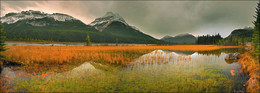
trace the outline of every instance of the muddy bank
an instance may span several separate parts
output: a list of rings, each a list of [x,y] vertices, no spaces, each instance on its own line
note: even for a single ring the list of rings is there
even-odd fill
[[[8,61],[4,59],[0,59],[0,75],[2,71],[2,70],[4,67],[13,66],[21,66],[21,64],[16,62]]]
[[[260,93],[260,82],[259,84],[260,78],[260,68],[259,59],[254,58],[251,54],[253,54],[252,51],[248,51],[250,52],[247,52],[241,55],[241,58],[239,60],[240,63],[244,72],[245,72],[249,75],[249,79],[246,84],[247,86],[247,92]]]

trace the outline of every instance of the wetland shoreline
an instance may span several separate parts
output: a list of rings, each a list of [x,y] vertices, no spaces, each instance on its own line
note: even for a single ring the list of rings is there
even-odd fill
[[[242,69],[242,70],[248,74],[249,78],[249,79],[246,83],[247,88],[247,92],[259,93],[260,91],[260,68],[259,59],[255,59],[252,54],[253,54],[252,51],[253,50],[246,52],[242,54],[240,59],[239,60],[240,65],[241,63]]]
[[[156,83],[146,79],[156,80],[156,77],[150,78],[156,73],[157,78],[164,78],[161,84],[167,83],[164,80],[173,82],[181,78],[173,77],[177,75],[168,73],[169,72],[176,70],[177,72],[186,71],[185,74],[178,76],[183,78],[189,75],[190,79],[188,81],[181,79],[183,83],[173,84],[169,84],[173,86],[179,86],[180,90],[177,87],[177,90],[170,90],[173,91],[179,91],[183,89],[185,84],[185,86],[201,85],[199,83],[204,83],[208,86],[211,86],[211,90],[207,90],[206,86],[200,86],[200,90],[199,88],[198,91],[206,89],[205,91],[213,91],[216,89],[225,89],[220,91],[239,91],[241,87],[242,81],[240,83],[239,80],[245,81],[245,77],[241,77],[242,73],[239,73],[235,68],[239,67],[239,63],[230,64],[226,64],[223,59],[225,55],[232,51],[219,51],[215,49],[230,48],[241,48],[243,46],[227,46],[205,45],[185,45],[163,46],[126,46],[122,47],[108,46],[8,46],[9,50],[3,53],[7,56],[7,60],[10,60],[14,62],[18,62],[26,66],[26,68],[31,67],[31,69],[24,69],[25,73],[28,70],[33,72],[36,67],[31,65],[36,64],[40,64],[44,65],[53,64],[51,65],[74,64],[80,62],[91,60],[98,63],[101,62],[105,63],[116,64],[126,66],[131,63],[126,62],[131,62],[138,58],[138,63],[144,63],[146,64],[133,65],[136,72],[131,72],[133,71],[131,67],[122,69],[116,69],[119,67],[112,67],[111,66],[112,70],[106,70],[109,68],[105,65],[103,66],[105,69],[104,73],[110,73],[102,76],[103,80],[109,80],[113,79],[112,81],[120,84],[122,78],[121,75],[127,75],[120,71],[129,71],[126,73],[131,73],[138,76],[132,77],[131,75],[127,78],[134,78],[133,80],[143,77],[142,80],[147,80],[142,84]],[[87,67],[91,66],[94,71],[104,70],[100,66],[92,65],[84,65],[78,67]],[[151,77],[147,77],[144,73],[139,72],[140,71],[147,71],[146,74],[152,70],[146,67],[152,68],[152,66],[155,66],[153,73],[150,73]],[[191,52],[181,53],[178,51],[199,51],[195,53]],[[235,70],[236,76],[231,75],[230,72],[231,70]],[[196,70],[197,72],[192,74],[188,74],[188,72]],[[206,81],[210,82],[216,85],[209,85],[205,83]],[[87,81],[81,85],[89,84],[87,79],[82,79]],[[28,88],[31,86],[36,86],[29,83],[26,88]],[[194,90],[192,86],[185,91]],[[123,78],[126,79],[124,82],[138,82],[136,81],[126,81],[129,79]],[[46,66],[47,70],[45,71],[51,71],[50,67]],[[170,89],[172,88],[164,86],[166,90]],[[155,89],[151,86],[147,86],[148,90],[150,88]],[[42,72],[43,76],[49,72]],[[35,82],[43,83],[37,79],[37,78]],[[94,81],[96,82],[105,83],[98,80]],[[108,71],[111,71],[115,74],[110,76],[111,72]],[[66,82],[73,83],[74,81],[65,81]],[[192,68],[197,66],[201,69]],[[196,62],[190,62],[192,61],[188,59],[192,59]],[[226,83],[220,82],[218,81],[227,81]],[[206,66],[197,65],[195,63],[204,65]],[[165,71],[165,73],[160,73],[160,71]],[[34,84],[34,80],[29,81]],[[119,81],[115,79],[112,78],[119,78]],[[186,68],[187,69],[178,70],[182,68]],[[227,86],[234,86],[231,88],[225,86]],[[195,82],[197,83],[190,83],[190,81]],[[229,82],[236,82],[236,84],[231,83]],[[19,84],[17,87],[22,88]],[[23,84],[22,79],[20,84]],[[153,51],[158,49],[160,51]],[[168,64],[175,64],[173,65],[166,65]],[[170,78],[167,73],[171,75]],[[236,86],[235,90],[232,88]],[[171,50],[177,50],[175,51],[169,51]],[[162,69],[158,71],[156,69]],[[219,86],[217,88],[213,86]],[[128,88],[122,88],[123,90]],[[31,91],[35,91],[33,88]],[[98,74],[92,74],[95,75],[100,75]],[[139,86],[146,87],[141,85]],[[238,51],[237,49],[234,51]],[[151,64],[151,62],[155,64]],[[229,65],[233,67],[229,67]],[[60,67],[56,67],[55,69]],[[97,70],[99,68],[102,69]],[[81,76],[85,78],[85,76]],[[180,65],[185,64],[187,65]],[[174,67],[167,67],[172,66]]]

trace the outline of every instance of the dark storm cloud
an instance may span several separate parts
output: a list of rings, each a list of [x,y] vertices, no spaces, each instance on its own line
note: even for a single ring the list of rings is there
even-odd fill
[[[219,33],[218,32],[225,36],[226,36],[234,29],[247,27],[245,26],[252,26],[252,22],[254,19],[253,17],[256,5],[256,2],[215,2],[213,3],[207,3],[208,8],[199,15],[200,17],[199,25],[195,26],[200,29],[198,29],[197,33],[198,31],[199,33],[204,32],[205,35],[207,31],[203,31],[204,28],[204,30],[211,29],[211,34],[215,33]],[[215,29],[215,30],[213,29],[214,27]]]
[[[236,22],[241,22],[242,25],[244,23],[246,26],[248,20],[251,19],[254,12],[254,8],[256,5],[256,3],[248,2],[217,2],[213,4],[211,3],[207,5],[211,7],[204,12],[203,13],[201,17],[202,17],[203,20],[201,21],[204,23],[223,22],[233,23]]]
[[[9,12],[19,12],[23,10],[27,10],[31,9],[38,10],[50,13],[58,12],[68,14],[75,17],[81,20],[87,24],[94,20],[97,17],[103,16],[106,12],[110,11],[118,13],[131,25],[133,25],[140,29],[143,32],[153,36],[157,38],[160,38],[166,35],[172,35],[172,36],[183,33],[191,33],[195,35],[210,34],[220,33],[221,35],[226,36],[234,29],[238,28],[242,28],[248,26],[252,26],[253,17],[257,1],[243,1],[239,2],[235,1],[177,1],[21,1],[17,2],[7,1],[1,1],[2,3],[1,10],[2,12],[1,16]]]
[[[113,3],[111,9],[113,11],[120,13],[120,15],[125,16],[126,16],[127,19],[131,19],[129,21],[135,22],[138,23],[143,21],[144,19],[144,18],[148,17],[151,10],[149,9],[149,5],[147,3],[143,2],[137,2],[139,3],[133,2],[116,2],[118,3]]]

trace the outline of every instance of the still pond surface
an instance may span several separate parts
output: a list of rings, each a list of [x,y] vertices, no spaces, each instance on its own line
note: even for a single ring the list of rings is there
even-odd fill
[[[42,75],[32,74],[28,74],[23,70],[21,70],[17,67],[5,67],[1,74],[1,79],[5,87],[11,91],[20,92],[36,91],[57,92],[130,92],[235,92],[240,90],[245,91],[243,86],[248,78],[241,70],[239,62],[234,61],[234,62],[225,61],[224,58],[229,52],[241,52],[240,49],[220,49],[222,50],[204,51],[199,52],[193,51],[186,52],[182,51],[158,50],[154,50],[154,51],[141,56],[127,66],[114,65],[105,63],[90,62],[86,62],[68,71],[61,72],[49,71]]]

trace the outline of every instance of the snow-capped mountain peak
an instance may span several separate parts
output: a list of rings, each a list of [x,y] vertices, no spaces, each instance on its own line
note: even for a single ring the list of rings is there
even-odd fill
[[[125,20],[117,13],[109,12],[108,11],[104,17],[107,17],[113,20],[119,20],[125,22]]]
[[[0,18],[0,20],[2,23],[13,24],[11,23],[16,23],[18,21],[28,19],[39,19],[47,17],[52,18],[53,18],[57,21],[75,20],[78,20],[76,19],[71,16],[64,14],[57,13],[49,14],[43,12],[31,10],[27,10],[29,11],[23,11],[19,13],[9,13],[5,15],[6,16]]]
[[[138,29],[137,28],[126,23],[126,21],[122,18],[124,17],[121,17],[118,13],[108,12],[103,16],[95,19],[95,20],[88,25],[94,26],[97,30],[101,31],[107,27],[107,26],[113,22],[118,21],[116,22],[120,22],[126,25],[127,26],[129,26],[138,31],[140,30]]]
[[[107,12],[104,16],[97,18],[92,22],[89,24],[93,26],[102,24],[107,23],[114,21],[118,21],[126,24],[125,20],[117,13],[109,12]]]

